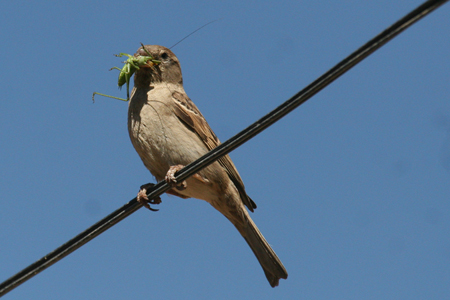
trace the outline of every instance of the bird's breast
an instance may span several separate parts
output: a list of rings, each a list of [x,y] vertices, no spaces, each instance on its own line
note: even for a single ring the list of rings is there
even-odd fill
[[[130,138],[134,147],[140,156],[145,165],[156,178],[158,181],[163,179],[170,166],[180,164],[185,166],[207,152],[207,148],[197,135],[184,125],[179,119],[174,112],[173,107],[172,93],[164,91],[151,90],[145,93],[136,90],[129,104],[128,121],[128,126]]]

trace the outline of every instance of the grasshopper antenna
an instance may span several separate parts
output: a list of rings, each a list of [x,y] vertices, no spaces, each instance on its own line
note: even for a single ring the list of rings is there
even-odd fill
[[[189,37],[201,29],[212,23],[213,23],[222,19],[222,18],[218,19],[217,19],[209,22],[195,30],[189,34],[173,45],[174,46],[169,47],[169,49],[171,49]]]

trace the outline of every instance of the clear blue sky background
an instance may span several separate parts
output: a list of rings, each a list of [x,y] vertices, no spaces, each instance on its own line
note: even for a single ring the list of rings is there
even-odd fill
[[[450,291],[450,4],[446,4],[395,39],[278,123],[230,154],[258,208],[252,216],[287,268],[290,277],[272,290],[254,256],[233,226],[206,202],[165,196],[157,214],[143,209],[8,294],[4,299],[404,299],[449,299]],[[0,8],[2,63],[0,114],[0,282],[18,272],[135,197],[140,185],[153,180],[131,145],[126,127],[127,103],[99,96],[93,105],[91,97],[93,91],[125,97],[125,91],[116,89],[117,72],[107,70],[122,63],[113,53],[135,53],[140,43],[170,46],[206,22],[223,17],[172,49],[181,61],[186,90],[223,142],[289,98],[339,61],[423,2],[413,1],[137,1],[93,1],[59,2],[1,1]]]

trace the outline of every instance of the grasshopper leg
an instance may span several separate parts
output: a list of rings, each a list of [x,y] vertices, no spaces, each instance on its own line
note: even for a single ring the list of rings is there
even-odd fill
[[[118,54],[113,54],[117,57],[121,57],[126,56],[132,59],[134,57],[129,54],[125,53],[120,53]]]
[[[96,92],[94,92],[92,98],[93,102],[95,102],[94,100],[94,96],[97,94],[102,96],[111,98],[123,101],[127,101],[130,99],[126,99],[112,96]]]
[[[117,70],[121,71],[123,70],[117,67],[112,67],[110,70],[110,71],[114,69],[118,69]]]

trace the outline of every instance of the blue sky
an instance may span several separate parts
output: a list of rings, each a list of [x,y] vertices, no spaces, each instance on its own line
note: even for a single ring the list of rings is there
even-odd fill
[[[206,202],[163,195],[157,214],[142,209],[86,245],[6,295],[3,299],[444,299],[450,297],[450,93],[450,5],[446,4],[389,43],[278,123],[230,154],[258,208],[251,216],[288,269],[289,278],[274,289],[270,287],[254,255],[232,225]],[[122,63],[115,53],[135,53],[140,43],[170,46],[197,28],[214,19],[221,18],[173,48],[181,62],[186,93],[196,103],[222,142],[282,103],[350,53],[423,2],[415,1],[194,1],[188,2],[110,1],[44,2],[4,1],[0,3],[0,29],[3,54],[0,111],[0,241],[0,282],[7,279],[135,197],[140,185],[154,180],[130,144],[126,125],[127,103],[98,96],[94,105],[90,99],[93,91],[125,97],[125,90],[117,90],[117,72],[107,70]]]

